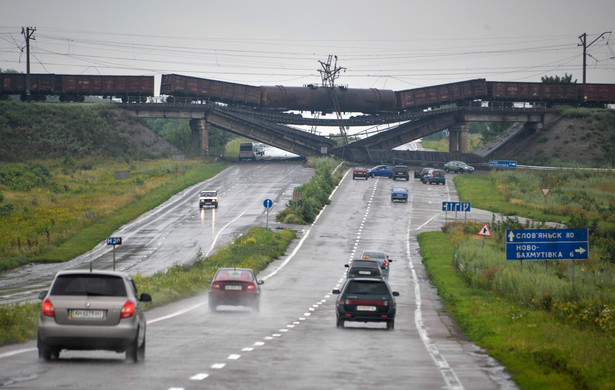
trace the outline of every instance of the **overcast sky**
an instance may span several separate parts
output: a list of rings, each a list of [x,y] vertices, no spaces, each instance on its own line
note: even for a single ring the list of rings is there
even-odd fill
[[[583,52],[579,36],[587,33],[587,82],[615,83],[615,34],[603,33],[615,30],[615,0],[507,0],[423,1],[403,0],[312,0],[308,1],[238,0],[145,1],[127,0],[88,1],[84,0],[1,0],[0,5],[0,68],[26,72],[25,40],[21,27],[36,27],[31,44],[31,73],[160,75],[166,73],[175,73],[253,85],[277,85],[297,86],[321,82],[319,70],[330,55],[336,55],[341,69],[336,83],[354,88],[375,88],[399,90],[477,78],[493,81],[540,81],[541,76],[570,74],[582,82]]]

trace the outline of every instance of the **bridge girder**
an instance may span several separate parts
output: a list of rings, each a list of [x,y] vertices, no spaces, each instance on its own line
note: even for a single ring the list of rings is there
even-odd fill
[[[336,146],[336,142],[328,138],[303,131],[286,126],[234,113],[217,110],[213,110],[206,115],[206,120],[213,125],[221,129],[262,142],[301,156],[308,157],[317,155],[326,154]]]

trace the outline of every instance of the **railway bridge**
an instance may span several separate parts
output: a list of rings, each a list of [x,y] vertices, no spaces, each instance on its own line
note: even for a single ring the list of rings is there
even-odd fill
[[[307,117],[297,114],[241,109],[215,104],[148,104],[124,104],[118,105],[138,117],[189,119],[192,132],[192,145],[207,155],[208,132],[210,125],[305,157],[331,154],[349,161],[360,163],[428,161],[435,159],[449,160],[460,159],[470,162],[479,162],[481,157],[467,153],[469,122],[507,122],[524,123],[527,130],[534,131],[541,129],[549,113],[546,108],[482,107],[456,107],[430,111],[421,111],[380,115],[363,115],[346,119],[323,119]],[[449,153],[443,155],[423,152],[395,151],[391,149],[445,129],[449,131]],[[307,130],[302,130],[288,125],[335,127],[370,127],[375,130],[367,132],[365,137],[343,146],[338,146],[334,140]]]

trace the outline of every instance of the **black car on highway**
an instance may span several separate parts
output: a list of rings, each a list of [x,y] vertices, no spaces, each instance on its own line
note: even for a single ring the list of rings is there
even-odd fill
[[[362,277],[377,277],[382,278],[383,276],[380,266],[379,262],[376,260],[355,259],[349,263],[344,266],[348,268],[346,275],[347,278]]]
[[[403,165],[397,165],[393,167],[393,177],[392,175],[393,180],[399,179],[409,181],[409,170],[407,166]]]
[[[386,322],[388,331],[394,329],[394,324],[396,313],[396,302],[395,297],[400,295],[397,291],[392,291],[388,283],[383,278],[355,278],[347,279],[341,290],[337,289],[332,290],[332,294],[337,294],[336,309],[337,327],[344,327],[345,321],[360,322]]]

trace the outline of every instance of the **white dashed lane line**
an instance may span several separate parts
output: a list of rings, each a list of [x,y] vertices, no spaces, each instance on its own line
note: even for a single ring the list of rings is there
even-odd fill
[[[277,330],[281,333],[274,333],[270,336],[266,336],[262,339],[269,341],[282,337],[283,334],[288,332],[293,329],[303,321],[307,320],[315,310],[325,303],[332,296],[328,293],[324,298],[309,307],[307,312],[301,317],[289,324],[284,328]],[[358,244],[360,240],[362,230],[367,218],[372,200],[376,191],[377,180],[365,211],[362,223],[359,228],[355,242],[354,249],[350,259],[351,261],[355,255]],[[309,229],[308,231],[290,256],[284,261],[282,265],[271,274],[263,278],[264,279],[271,277],[277,273],[283,266],[287,264],[294,255],[305,239],[309,234]],[[241,352],[251,352],[256,347],[265,345],[266,341],[256,341],[252,346],[243,348]],[[197,381],[203,380],[209,377],[210,373],[199,373],[190,377],[190,380]],[[226,367],[226,363],[214,363],[210,368],[214,370],[220,370]],[[228,356],[227,360],[240,360],[241,354],[232,354]],[[335,288],[339,288],[345,279],[345,276],[339,279]],[[183,388],[171,388],[168,390],[183,390]]]

